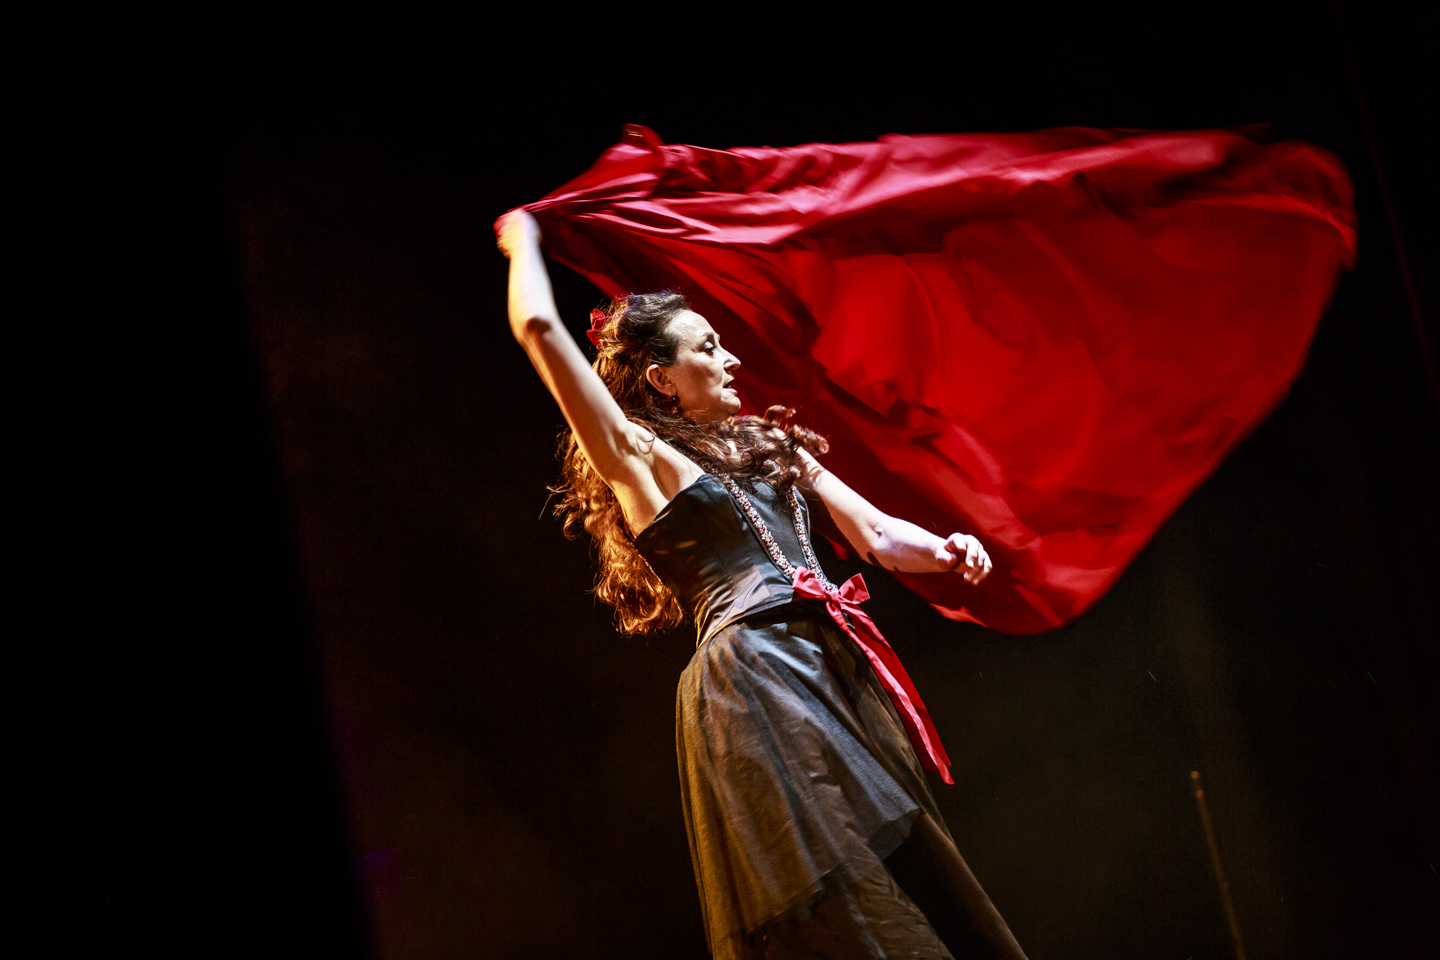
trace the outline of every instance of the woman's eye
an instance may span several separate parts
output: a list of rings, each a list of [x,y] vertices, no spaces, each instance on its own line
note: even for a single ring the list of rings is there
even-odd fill
[[[711,342],[707,342],[704,346],[704,350],[708,353],[713,353],[715,349],[715,344]]]

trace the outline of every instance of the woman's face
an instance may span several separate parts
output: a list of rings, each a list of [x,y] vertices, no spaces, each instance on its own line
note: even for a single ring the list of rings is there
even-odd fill
[[[670,322],[668,332],[677,339],[676,361],[667,367],[653,364],[646,372],[652,386],[667,397],[678,397],[680,413],[693,420],[703,422],[727,418],[739,412],[740,402],[737,392],[729,385],[741,361],[720,346],[719,336],[702,316],[689,310],[678,313]]]

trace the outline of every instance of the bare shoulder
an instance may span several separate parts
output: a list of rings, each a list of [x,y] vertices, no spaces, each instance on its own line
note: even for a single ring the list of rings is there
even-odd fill
[[[631,446],[634,469],[610,482],[632,532],[636,534],[645,529],[678,492],[703,475],[704,471],[686,456],[658,437],[644,424],[628,421],[627,442]]]
[[[690,458],[656,435],[645,424],[629,421],[636,434],[636,443],[646,446],[651,474],[667,502],[677,493],[704,474],[704,470]]]

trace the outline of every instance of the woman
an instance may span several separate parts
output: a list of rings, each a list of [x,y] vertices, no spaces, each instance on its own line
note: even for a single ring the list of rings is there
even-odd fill
[[[810,548],[804,493],[819,499],[847,541],[872,564],[910,573],[962,569],[972,585],[989,574],[991,563],[976,538],[958,534],[944,539],[882,513],[816,462],[826,442],[787,420],[789,412],[775,407],[763,418],[743,417],[732,381],[740,365],[707,322],[674,293],[629,296],[592,315],[591,338],[600,352],[593,369],[559,320],[532,216],[517,210],[501,220],[498,246],[510,260],[509,314],[513,332],[559,404],[571,429],[560,512],[597,538],[602,566],[596,595],[617,608],[622,630],[641,633],[694,619],[701,643],[682,676],[677,699],[677,743],[688,832],[712,952],[717,958],[850,957],[933,957],[1024,956],[955,848],[929,790],[913,741],[922,745],[928,767],[944,772],[944,753],[888,646],[871,640],[850,583],[840,589],[824,580]]]

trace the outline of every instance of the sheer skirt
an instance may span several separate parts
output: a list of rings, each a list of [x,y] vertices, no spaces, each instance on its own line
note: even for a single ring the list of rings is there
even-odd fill
[[[916,818],[925,813],[944,832],[942,819],[902,724],[864,656],[819,607],[801,602],[767,611],[724,628],[700,648],[682,675],[677,698],[677,751],[690,844],[710,946],[717,960],[763,957],[950,957],[921,912],[893,880],[883,861],[906,839]]]

